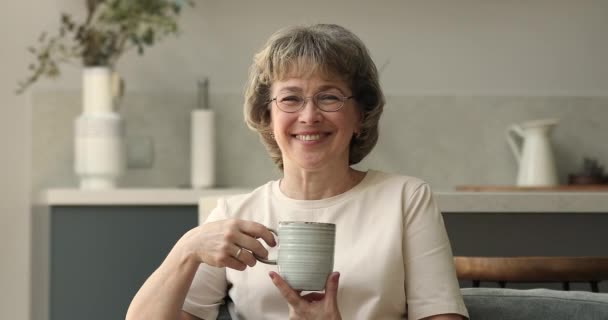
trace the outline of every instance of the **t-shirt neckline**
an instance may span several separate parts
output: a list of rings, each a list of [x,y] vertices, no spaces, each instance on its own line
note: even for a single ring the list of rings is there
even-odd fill
[[[305,200],[293,199],[285,195],[280,189],[280,179],[276,180],[272,182],[272,195],[277,199],[283,203],[290,206],[308,209],[321,208],[331,206],[349,199],[361,189],[365,187],[376,173],[374,170],[369,170],[365,172],[365,176],[360,182],[350,189],[340,194],[327,198],[315,200]]]

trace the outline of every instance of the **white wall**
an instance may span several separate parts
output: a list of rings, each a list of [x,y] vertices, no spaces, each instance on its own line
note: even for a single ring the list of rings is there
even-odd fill
[[[0,159],[0,313],[0,319],[30,319],[30,264],[31,258],[30,241],[31,221],[29,206],[29,162],[31,131],[29,119],[30,113],[27,96],[16,96],[14,92],[17,78],[23,75],[29,59],[24,53],[23,48],[29,44],[41,28],[46,27],[49,21],[50,14],[54,13],[54,4],[50,1],[25,0],[27,1],[4,1],[0,7],[1,16],[0,21],[0,51],[2,70],[0,74],[0,147],[2,151]]]
[[[130,89],[153,90],[160,88],[171,90],[193,89],[196,78],[202,75],[211,76],[211,89],[217,92],[241,92],[252,53],[259,49],[272,32],[285,25],[318,22],[342,24],[357,33],[368,45],[378,65],[388,63],[381,77],[386,93],[393,95],[422,94],[451,95],[605,95],[608,91],[608,40],[605,35],[608,25],[608,1],[600,0],[488,0],[420,0],[412,1],[394,0],[372,1],[357,0],[263,1],[240,1],[198,0],[196,9],[185,11],[182,37],[165,42],[146,53],[144,59],[123,59],[119,68],[126,77]],[[78,84],[78,74],[72,73],[59,86],[72,87]],[[66,4],[74,1],[61,0]]]
[[[382,81],[387,93],[393,95],[423,94],[458,95],[606,95],[608,91],[608,37],[608,0],[556,0],[506,1],[502,0],[336,1],[317,0],[292,2],[274,0],[262,2],[256,1],[198,0],[196,9],[185,11],[182,37],[169,40],[152,49],[141,59],[131,53],[118,64],[130,90],[167,91],[194,90],[195,80],[204,75],[210,76],[212,91],[235,93],[241,92],[252,54],[275,29],[294,23],[331,22],[341,24],[355,31],[368,45],[379,66],[388,63],[382,74]],[[0,281],[0,319],[27,319],[29,314],[30,226],[29,200],[30,124],[27,96],[14,96],[15,81],[23,76],[30,57],[24,49],[33,43],[41,30],[55,31],[60,11],[82,11],[84,0],[22,0],[3,2],[0,6],[0,55],[3,61],[0,76],[0,145],[3,155],[0,159]],[[55,82],[42,82],[35,89],[79,88],[79,68],[67,68],[62,78]]]
[[[338,0],[287,1],[271,0],[263,2],[240,1],[196,0],[197,6],[184,12],[181,37],[168,39],[146,52],[142,60],[133,51],[120,61],[119,70],[127,79],[128,88],[135,90],[194,90],[196,79],[204,74],[211,77],[212,90],[235,93],[242,90],[252,54],[260,48],[271,33],[281,27],[292,24],[324,22],[342,24],[357,33],[368,45],[378,65],[385,66],[382,76],[383,85],[387,93],[393,95],[421,94],[462,95],[605,95],[608,90],[608,65],[604,62],[608,53],[608,41],[604,33],[608,28],[608,2],[603,0],[536,0],[528,1],[480,0],[421,0],[413,1],[387,0],[374,2]],[[5,15],[25,25],[28,30],[40,30],[31,24],[42,25],[42,21],[54,21],[57,10],[76,12],[83,9],[81,3],[73,0],[43,1],[47,7],[57,7],[47,11],[38,10],[27,12],[27,19],[6,11]],[[45,82],[36,88],[74,88],[79,86],[80,76],[78,68],[67,67],[60,82]],[[34,38],[23,34],[21,44],[30,44]]]

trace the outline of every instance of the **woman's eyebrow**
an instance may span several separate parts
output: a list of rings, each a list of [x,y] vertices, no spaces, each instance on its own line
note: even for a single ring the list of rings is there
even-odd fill
[[[341,92],[343,91],[339,86],[330,84],[326,84],[321,86],[317,88],[316,89],[317,92],[320,92],[328,90],[333,89],[337,90]],[[301,92],[303,91],[301,87],[295,86],[288,86],[280,89],[279,92]]]
[[[325,90],[335,89],[341,92],[342,92],[342,89],[338,86],[337,85],[325,84],[327,85],[323,85],[318,88],[318,91],[327,91]]]
[[[295,86],[287,86],[289,87],[284,87],[279,90],[279,92],[302,92],[302,88]]]

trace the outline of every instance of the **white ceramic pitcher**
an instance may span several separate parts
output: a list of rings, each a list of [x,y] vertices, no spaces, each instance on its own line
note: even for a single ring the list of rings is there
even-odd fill
[[[558,180],[556,171],[554,158],[549,137],[553,128],[558,124],[558,119],[544,119],[525,122],[521,124],[515,124],[510,126],[507,131],[507,140],[519,165],[517,180],[517,186],[554,186],[558,184]]]

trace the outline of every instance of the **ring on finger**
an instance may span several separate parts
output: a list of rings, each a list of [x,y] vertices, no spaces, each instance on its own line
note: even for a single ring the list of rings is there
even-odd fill
[[[243,249],[244,248],[239,247],[239,248],[236,253],[235,255],[235,259],[236,257],[238,260],[240,253],[241,255],[241,253]]]

